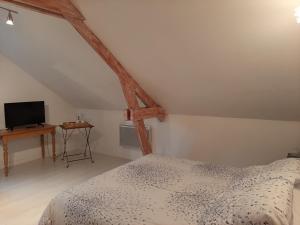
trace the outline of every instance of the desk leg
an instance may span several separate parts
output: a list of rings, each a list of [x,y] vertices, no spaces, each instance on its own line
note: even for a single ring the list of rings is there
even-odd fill
[[[8,174],[8,145],[7,140],[3,140],[3,152],[4,168],[4,174],[7,178]]]
[[[41,143],[42,157],[44,160],[45,158],[45,148],[44,139],[44,135],[41,135],[40,137]]]
[[[56,145],[55,137],[56,133],[54,130],[52,133],[51,131],[52,139],[52,152],[53,162],[57,161],[56,160],[56,148],[55,143]]]

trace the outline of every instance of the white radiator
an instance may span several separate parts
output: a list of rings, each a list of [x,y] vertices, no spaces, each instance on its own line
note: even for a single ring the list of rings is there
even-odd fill
[[[122,123],[124,124],[120,124],[119,131],[120,141],[120,145],[126,147],[130,147],[139,148],[139,143],[137,133],[134,125],[132,124]],[[151,142],[151,128],[150,126],[146,126],[147,134],[149,142]]]

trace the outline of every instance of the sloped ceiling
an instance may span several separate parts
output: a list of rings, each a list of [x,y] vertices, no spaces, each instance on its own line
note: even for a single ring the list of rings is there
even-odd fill
[[[118,79],[115,75],[105,63],[90,47],[73,28],[69,23],[62,19],[33,12],[25,9],[13,7],[5,5],[20,12],[15,17],[15,26],[11,27],[1,23],[0,28],[0,53],[5,55],[30,74],[36,79],[60,95],[66,100],[76,107],[87,108],[116,109],[125,109],[125,103]],[[5,21],[7,14],[3,12],[1,21]]]
[[[296,24],[293,9],[300,5],[300,0],[228,0],[224,1],[214,0],[151,0],[124,0],[120,1],[102,0],[75,0],[74,2],[87,18],[87,23],[103,41],[147,92],[170,113],[245,118],[254,118],[284,120],[300,120],[300,25]],[[113,73],[73,29],[68,23],[60,19],[39,14],[22,9],[18,9],[20,13],[16,17],[16,27],[10,27],[0,24],[0,52],[8,57],[37,79],[45,84],[77,107],[108,109],[122,109],[126,107],[119,83]]]

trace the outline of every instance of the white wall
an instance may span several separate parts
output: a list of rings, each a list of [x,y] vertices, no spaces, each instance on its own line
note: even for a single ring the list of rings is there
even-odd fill
[[[166,122],[160,123],[154,119],[147,122],[153,127],[153,145],[154,151],[158,153],[199,160],[216,162],[237,165],[261,164],[270,162],[277,159],[284,158],[288,152],[298,151],[300,148],[300,122],[271,121],[265,120],[225,118],[197,116],[175,115],[169,115]],[[96,128],[93,134],[93,145],[95,150],[106,154],[125,157],[133,159],[141,155],[138,150],[123,149],[119,145],[119,136],[118,129],[119,123],[123,121],[123,115],[121,111],[86,110],[81,108],[80,112],[85,119],[95,124]]]
[[[4,110],[3,103],[7,102],[30,101],[44,100],[46,105],[46,112],[47,122],[54,124],[58,124],[64,121],[74,120],[75,116],[75,109],[54,93],[37,81],[23,71],[17,66],[9,60],[0,54],[0,127],[1,129],[5,128]],[[9,143],[9,157],[10,165],[14,165],[36,159],[41,157],[41,152],[39,142],[39,138],[33,138],[29,139],[19,140]],[[0,164],[0,168],[3,168],[2,147],[1,145]],[[60,137],[57,138],[58,148],[58,152],[60,149]],[[49,142],[51,142],[51,138],[49,136]],[[51,146],[47,147],[51,150]]]
[[[147,121],[153,127],[153,144],[154,152],[205,161],[209,161],[242,165],[266,163],[281,158],[285,157],[287,152],[297,151],[300,147],[300,122],[290,122],[252,119],[239,119],[197,116],[179,115],[170,114],[165,123],[160,123],[155,119]],[[119,111],[91,110],[81,109],[77,111],[57,95],[35,80],[6,58],[0,55],[0,106],[5,102],[23,101],[46,100],[48,121],[51,123],[58,124],[64,121],[74,120],[76,113],[81,113],[84,119],[88,120],[96,126],[92,136],[93,149],[98,152],[133,159],[140,157],[142,153],[137,149],[125,149],[119,146],[119,123],[123,121],[123,112]],[[10,164],[16,164],[36,159],[41,157],[39,142],[38,138],[33,138],[13,142],[10,146]],[[0,127],[4,127],[4,120],[3,107],[0,107]],[[2,153],[0,156],[0,166],[2,166]],[[57,137],[58,143],[61,138]]]

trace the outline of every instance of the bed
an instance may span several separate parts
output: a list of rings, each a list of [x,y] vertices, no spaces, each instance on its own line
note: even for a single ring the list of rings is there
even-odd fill
[[[293,196],[293,213],[294,219],[293,217],[294,223],[292,224],[296,225],[299,225],[300,223],[300,184],[299,184],[295,186]]]
[[[300,161],[295,159],[288,159],[280,160],[265,166],[255,166],[243,168],[228,167],[193,161],[160,156],[152,154],[91,179],[87,182],[65,191],[52,200],[44,212],[38,225],[230,225],[289,225],[293,224],[293,210],[300,210],[293,208],[293,199],[294,185],[300,178]]]

